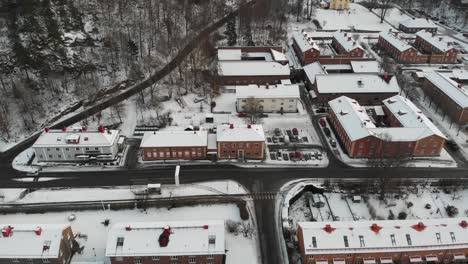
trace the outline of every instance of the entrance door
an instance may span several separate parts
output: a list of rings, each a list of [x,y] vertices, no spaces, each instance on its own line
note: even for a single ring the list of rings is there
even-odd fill
[[[238,159],[240,160],[244,160],[244,151],[242,150],[238,150]]]

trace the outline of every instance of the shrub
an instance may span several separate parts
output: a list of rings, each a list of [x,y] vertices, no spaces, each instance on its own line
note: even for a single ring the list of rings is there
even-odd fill
[[[459,212],[458,210],[459,209],[454,206],[450,205],[445,208],[446,210],[446,212],[449,217],[453,217],[457,216]]]
[[[407,213],[402,211],[402,213],[401,211],[398,215],[398,219],[401,220],[405,220],[407,217]]]

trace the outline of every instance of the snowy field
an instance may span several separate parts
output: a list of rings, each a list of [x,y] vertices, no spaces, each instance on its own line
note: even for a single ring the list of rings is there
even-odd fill
[[[349,11],[340,11],[328,9],[317,9],[316,11],[315,18],[321,25],[325,30],[354,29],[358,30],[381,31],[387,31],[392,28],[391,26],[386,23],[380,23],[380,19],[374,14],[368,11],[368,9],[358,4],[354,3],[350,3],[350,7]]]
[[[32,192],[28,192],[24,189],[0,189],[0,203],[14,203],[18,204],[27,203],[67,202],[78,201],[120,200],[123,199],[134,199],[145,192],[146,186],[132,186],[128,187],[112,187],[90,188],[66,188],[40,189]],[[183,184],[179,186],[171,185],[161,185],[161,195],[151,195],[150,198],[176,197],[183,196],[208,195],[231,194],[243,194],[247,193],[244,187],[238,183],[233,181],[215,181],[211,182],[205,182],[194,184]]]
[[[405,20],[411,19],[412,18],[405,13],[396,8],[389,8],[385,17],[385,20],[389,23],[394,27],[397,28],[399,27],[399,23]],[[381,9],[375,9],[374,12],[378,14],[381,12]]]
[[[168,209],[127,210],[117,211],[102,210],[100,211],[74,211],[55,213],[21,215],[23,214],[2,215],[2,221],[6,223],[31,223],[32,218],[35,224],[48,223],[67,223],[70,215],[74,214],[77,219],[70,223],[75,234],[79,233],[88,237],[86,239],[78,238],[80,245],[85,247],[82,254],[76,254],[71,261],[76,262],[87,262],[102,261],[107,264],[111,262],[105,256],[105,252],[107,233],[112,225],[119,222],[169,221],[200,220],[231,220],[243,224],[252,228],[251,236],[246,237],[242,234],[229,233],[226,229],[226,238],[225,245],[227,252],[226,263],[230,264],[245,263],[260,263],[260,257],[258,241],[258,235],[252,221],[243,221],[240,217],[239,210],[234,204],[224,205],[199,206]],[[110,219],[110,226],[105,226],[101,223],[107,219]]]

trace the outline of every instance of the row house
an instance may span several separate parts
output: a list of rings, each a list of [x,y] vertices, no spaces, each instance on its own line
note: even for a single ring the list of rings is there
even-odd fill
[[[468,124],[468,90],[460,83],[458,83],[446,76],[440,72],[432,72],[425,75],[425,80],[423,84],[423,89],[426,95],[436,102],[439,107],[443,109],[446,114],[455,122],[462,125]]]
[[[354,58],[354,57],[361,58],[364,56],[364,50],[357,42],[358,40],[353,39],[350,33],[337,31],[333,35],[332,46],[341,54],[345,54],[349,57]]]
[[[381,48],[387,52],[396,60],[401,63],[426,63],[428,58],[420,56],[419,52],[413,47],[404,41],[397,37],[398,36],[391,32],[383,32],[379,34],[378,44]]]
[[[297,56],[303,65],[306,65],[318,61],[320,56],[320,49],[316,43],[312,39],[305,31],[300,32],[298,31],[294,31],[292,41],[293,41],[292,46]]]
[[[98,130],[89,130],[85,127],[75,127],[70,129],[64,128],[60,130],[47,128],[38,138],[35,142],[32,147],[38,162],[73,162],[86,161],[91,159],[102,160],[114,160],[118,154],[119,146],[120,132],[117,130],[106,129],[101,125]]]
[[[466,258],[468,254],[468,223],[466,218],[441,218],[443,219],[388,220],[366,221],[310,222],[298,222],[297,239],[304,264],[344,264],[348,263],[381,264],[388,264],[397,263],[406,264],[415,263],[419,264],[426,263],[466,263]]]
[[[360,105],[356,100],[343,96],[329,102],[331,123],[341,143],[343,148],[351,158],[394,157],[414,157],[439,156],[443,148],[446,137],[412,102],[398,95],[383,101],[382,112],[379,117],[380,121],[377,126],[377,116],[369,116],[365,108]]]
[[[196,263],[211,264],[221,264],[225,263],[225,228],[223,220],[208,220],[204,221],[179,221],[157,222],[138,222],[120,223],[116,224],[109,230],[106,248],[106,256],[110,258],[110,264],[192,264]]]
[[[456,63],[457,61],[458,50],[451,46],[449,44],[443,37],[439,36],[435,36],[435,34],[423,30],[416,33],[416,39],[414,44],[421,50],[431,55],[429,61],[432,63]]]
[[[231,124],[229,125],[222,125],[217,127],[217,142],[218,158],[223,159],[257,159],[261,160],[264,159],[265,145],[265,135],[261,125],[239,125]]]
[[[257,84],[261,85],[282,83],[280,81],[290,79],[290,69],[288,60],[286,56],[282,51],[281,47],[218,47],[217,75],[218,81],[223,85],[240,85]]]
[[[207,157],[208,137],[206,131],[159,131],[155,132],[146,132],[143,137],[140,146],[142,153],[142,161],[167,160],[174,160],[185,159],[189,160],[206,159]]]
[[[431,20],[422,18],[412,18],[403,21],[399,23],[399,30],[400,30],[406,33],[415,33],[420,31],[423,30],[433,33],[437,33],[437,25],[434,24]]]
[[[312,91],[314,95],[314,101],[320,104],[327,104],[329,101],[344,95],[358,101],[360,103],[370,105],[380,104],[382,100],[389,98],[400,93],[400,89],[396,77],[386,74],[360,73],[349,73],[347,74],[319,74],[315,75],[315,80],[312,86]]]
[[[300,95],[299,86],[295,84],[279,84],[274,86],[270,85],[260,86],[256,85],[242,86],[236,86],[236,107],[238,112],[255,112],[270,113],[274,112],[279,113],[294,113],[298,112],[298,105],[300,102]]]
[[[74,244],[76,244],[72,230],[69,225],[61,224],[11,224],[0,224],[1,231],[0,240],[0,264],[66,264],[70,263],[73,253]]]

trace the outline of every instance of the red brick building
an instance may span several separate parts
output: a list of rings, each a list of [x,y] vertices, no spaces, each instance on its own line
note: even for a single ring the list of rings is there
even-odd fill
[[[187,160],[206,159],[207,155],[207,131],[162,131],[160,132],[149,132],[145,133],[140,145],[141,152],[143,161],[166,160],[178,160],[182,159]]]
[[[69,225],[55,224],[0,224],[1,231],[0,242],[0,263],[3,264],[66,264],[70,263],[72,256],[72,249],[75,242],[72,230]]]
[[[330,110],[330,120],[343,149],[351,158],[388,157],[412,157],[439,156],[445,141],[445,137],[441,131],[410,101],[400,96],[395,96],[383,101],[382,114],[377,114],[370,116],[364,108],[355,100],[343,96],[329,102]]]
[[[427,31],[420,31],[416,33],[415,46],[421,50],[429,54],[430,58],[429,59],[430,63],[456,63],[457,61],[458,50],[448,44],[448,43],[443,37],[439,36],[435,36],[431,33]]]
[[[436,33],[437,31],[437,25],[435,25],[432,21],[428,19],[418,18],[412,18],[407,20],[400,22],[399,27],[400,30],[406,33],[414,33],[418,32],[422,30],[425,30],[432,33]]]
[[[320,56],[320,49],[316,43],[304,31],[300,32],[297,31],[293,32],[293,36],[292,40],[293,40],[292,46],[302,65],[306,65],[318,61]]]
[[[404,41],[397,37],[394,33],[390,32],[382,32],[379,36],[378,45],[392,56],[396,60],[401,63],[427,63],[427,57],[422,57],[420,53],[413,47]]]
[[[440,108],[442,108],[453,121],[459,124],[464,125],[468,124],[468,90],[463,85],[456,82],[439,72],[433,72],[425,75],[425,80],[423,85],[423,89],[426,95],[430,97]]]
[[[181,221],[120,223],[113,226],[109,232],[108,237],[106,251],[106,256],[110,258],[112,264],[191,264],[195,263],[212,264],[225,264],[225,229],[223,221],[213,220],[206,221]]]
[[[358,44],[358,40],[354,40],[351,35],[350,33],[337,31],[333,35],[332,45],[340,54],[347,55],[347,57],[352,58],[362,58],[364,55],[364,49]]]
[[[468,219],[462,218],[448,218],[444,219],[404,220],[362,221],[347,222],[343,221],[329,222],[298,222],[297,236],[303,263],[308,264],[338,264],[357,263],[372,264],[399,263],[404,264],[415,263],[419,264],[426,263],[466,263],[466,258],[468,254]]]
[[[280,47],[222,47],[218,49],[218,60],[217,71],[220,84],[225,85],[243,85],[254,84],[261,85],[281,83],[281,80],[286,80],[290,79],[290,69],[287,58]]]
[[[261,125],[243,125],[232,124],[228,125],[222,125],[217,127],[217,141],[218,159],[257,159],[261,160],[264,159],[265,145],[265,136]]]

